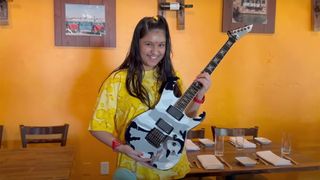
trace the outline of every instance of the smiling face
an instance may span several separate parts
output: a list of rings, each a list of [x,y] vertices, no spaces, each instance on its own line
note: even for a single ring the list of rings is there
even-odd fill
[[[154,69],[163,58],[165,54],[166,48],[166,39],[164,31],[160,29],[154,29],[149,32],[142,38],[139,41],[140,50],[140,54],[142,59],[142,63],[145,71]]]

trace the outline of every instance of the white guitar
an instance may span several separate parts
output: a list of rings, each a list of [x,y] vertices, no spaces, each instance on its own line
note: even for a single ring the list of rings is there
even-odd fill
[[[125,134],[126,143],[136,150],[144,153],[144,157],[151,158],[150,165],[161,170],[166,170],[171,168],[179,161],[184,147],[186,136],[188,131],[198,125],[205,118],[205,111],[198,118],[190,118],[185,115],[184,111],[187,106],[201,88],[203,86],[198,82],[193,82],[183,95],[179,98],[175,96],[173,92],[176,81],[171,82],[167,82],[158,104],[152,109],[145,112],[134,118],[128,127]],[[228,31],[228,40],[205,68],[202,72],[207,72],[211,74],[234,43],[242,36],[251,31],[253,25],[249,25],[234,30]]]

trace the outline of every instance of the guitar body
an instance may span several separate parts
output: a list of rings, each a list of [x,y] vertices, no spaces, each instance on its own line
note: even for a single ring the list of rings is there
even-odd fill
[[[164,89],[158,104],[157,104],[155,108],[147,111],[133,119],[133,120],[128,127],[125,135],[127,143],[134,149],[138,151],[144,152],[144,156],[152,159],[150,165],[161,170],[166,170],[172,168],[179,160],[183,150],[187,133],[191,129],[199,124],[203,120],[205,113],[194,119],[187,117],[184,113],[182,118],[178,120],[167,112],[168,108],[173,106],[171,105],[179,99],[173,94],[173,89],[176,83],[168,83]]]
[[[173,90],[176,85],[176,81],[168,81],[164,89],[159,102],[154,109],[145,112],[133,119],[126,131],[125,136],[127,144],[136,150],[144,153],[144,157],[151,158],[150,165],[161,170],[166,170],[171,168],[178,162],[181,157],[188,131],[199,124],[205,118],[205,113],[203,113],[197,118],[189,118],[184,113],[186,107],[195,96],[202,86],[199,82],[195,81],[191,85],[181,97],[176,97]],[[228,32],[229,39],[212,59],[202,72],[206,72],[211,74],[234,43],[241,37],[252,30],[252,25],[248,25]]]

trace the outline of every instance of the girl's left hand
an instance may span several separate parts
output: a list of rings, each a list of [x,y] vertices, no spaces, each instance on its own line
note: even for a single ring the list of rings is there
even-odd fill
[[[204,73],[199,74],[196,79],[196,81],[200,82],[202,84],[202,88],[199,91],[197,95],[197,96],[201,96],[203,97],[206,92],[207,92],[211,85],[211,80],[210,75],[206,72],[202,72]]]

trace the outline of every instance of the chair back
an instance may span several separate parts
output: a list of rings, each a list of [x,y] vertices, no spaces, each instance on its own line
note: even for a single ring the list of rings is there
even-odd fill
[[[235,129],[244,129],[244,132],[245,136],[253,137],[252,138],[252,139],[258,136],[258,126],[256,126],[248,128],[222,128],[214,126],[211,126],[212,133],[213,137],[213,141],[215,138],[215,136],[235,136]]]
[[[1,147],[2,142],[3,130],[3,125],[0,125],[0,149]]]
[[[28,147],[27,146],[27,144],[36,143],[60,143],[61,146],[65,146],[66,144],[69,125],[70,124],[63,124],[65,125],[55,126],[28,126],[20,125],[20,129],[22,146],[24,148]]]
[[[203,138],[205,137],[205,128],[200,128],[202,129],[194,130],[190,130],[187,135],[187,139]]]

